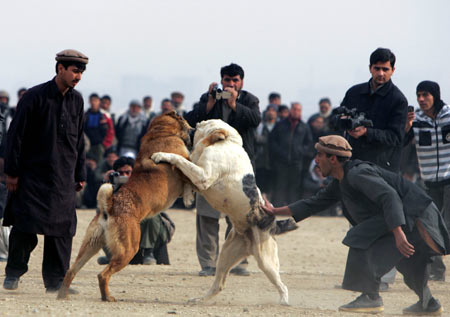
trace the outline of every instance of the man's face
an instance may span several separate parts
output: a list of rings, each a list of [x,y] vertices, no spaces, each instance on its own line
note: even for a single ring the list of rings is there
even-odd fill
[[[278,111],[278,117],[281,119],[279,120],[287,118],[289,115],[289,109],[284,109],[280,111]]]
[[[237,91],[240,91],[243,87],[243,79],[241,79],[240,75],[237,75],[232,77],[228,75],[224,75],[221,80],[221,85],[222,83],[223,88],[228,88],[226,87],[232,88]]]
[[[291,107],[290,112],[290,116],[292,119],[299,120],[301,119],[302,112],[302,108],[300,104],[293,104]]]
[[[130,108],[130,114],[132,117],[136,117],[141,111],[141,107],[139,105],[133,104],[131,104],[129,110]]]
[[[129,177],[131,175],[132,171],[133,168],[129,165],[124,165],[126,166],[123,166],[117,169],[117,171],[120,175],[121,176],[127,176]]]
[[[167,101],[168,102],[163,102],[162,106],[161,104],[161,109],[162,113],[166,113],[172,110],[174,110],[173,107],[173,106],[171,102]]]
[[[111,101],[108,99],[107,98],[103,98],[102,100],[101,98],[101,102],[100,106],[103,110],[108,111],[110,110],[111,105]]]
[[[143,106],[145,110],[146,109],[147,110],[152,108],[152,99],[148,98],[149,99],[145,99],[143,102]]]
[[[118,155],[115,153],[109,153],[106,157],[106,161],[109,166],[113,166],[114,162],[118,159]]]
[[[315,119],[315,120],[311,122],[311,124],[312,128],[316,131],[319,131],[323,129],[324,125],[324,121],[323,117],[319,116]]]
[[[0,103],[4,104],[8,104],[9,100],[9,98],[5,97],[0,97]]]
[[[184,100],[184,97],[182,96],[177,95],[173,97],[172,100],[173,104],[176,106],[178,106],[182,104]]]
[[[268,121],[272,121],[276,119],[277,115],[277,114],[276,110],[272,108],[268,108],[265,114],[266,120]]]
[[[323,102],[319,104],[319,109],[321,114],[327,114],[329,111],[331,107],[331,105],[327,102]]]
[[[65,87],[72,88],[74,88],[78,83],[81,79],[83,71],[73,65],[69,66],[68,66],[67,70],[63,65],[59,64],[58,67],[58,73],[57,75],[61,80]]]
[[[417,94],[417,100],[422,111],[427,112],[425,111],[430,111],[433,109],[434,103],[434,98],[432,94],[426,91],[418,91]]]
[[[269,102],[270,104],[274,104],[279,106],[280,104],[281,106],[281,98],[275,97],[277,98],[272,98]]]
[[[89,100],[91,110],[95,112],[99,111],[100,107],[100,98],[96,97],[91,97]]]
[[[315,162],[318,167],[319,167],[320,171],[324,177],[327,177],[331,175],[332,167],[330,160],[331,157],[327,157],[326,153],[322,152],[318,152],[315,157]]]
[[[388,61],[384,62],[377,62],[376,64],[372,64],[370,67],[370,72],[372,76],[373,83],[375,84],[375,87],[377,87],[384,84],[389,81],[393,74],[395,70],[395,66],[394,68],[392,68],[390,63],[391,62]]]

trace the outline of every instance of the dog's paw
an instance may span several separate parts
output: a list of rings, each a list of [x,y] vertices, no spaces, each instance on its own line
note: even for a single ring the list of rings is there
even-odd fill
[[[170,154],[168,153],[160,152],[156,152],[158,153],[154,153],[151,158],[155,163],[165,162],[169,162],[170,164]]]
[[[185,185],[185,187],[183,195],[183,202],[186,207],[191,207],[194,202],[195,198],[195,194],[191,187],[189,185],[187,189]]]

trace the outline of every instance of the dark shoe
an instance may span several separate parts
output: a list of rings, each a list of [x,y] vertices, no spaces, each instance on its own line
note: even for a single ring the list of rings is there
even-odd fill
[[[60,286],[58,287],[50,287],[46,288],[46,293],[51,294],[57,293],[59,291],[60,287]],[[69,286],[68,293],[69,294],[74,295],[79,294],[79,291],[70,287]]]
[[[238,267],[234,267],[234,268],[230,270],[230,274],[233,274],[239,276],[249,276],[250,274],[250,272],[245,268]]]
[[[389,284],[385,282],[380,282],[379,289],[380,292],[387,292],[389,289]]]
[[[203,268],[199,273],[199,276],[214,276],[215,274],[216,268],[207,266],[208,267]]]
[[[110,261],[108,257],[106,256],[100,256],[99,258],[98,256],[97,263],[100,265],[105,265],[109,264]]]
[[[296,230],[299,227],[293,218],[288,218],[288,219],[276,221],[276,225],[271,229],[271,234],[276,235],[278,235],[286,233],[290,231]]]
[[[6,276],[4,280],[4,281],[3,285],[4,289],[11,290],[16,290],[18,287],[19,282],[20,278],[16,277]]]
[[[438,281],[445,282],[445,274],[435,274],[431,273],[429,277],[429,280],[432,281]]]
[[[153,253],[153,249],[149,248],[147,249],[143,249],[143,255],[142,264],[145,265],[155,265],[157,262],[155,258]]]
[[[440,300],[434,299],[436,298],[431,298],[426,309],[425,310],[422,306],[422,302],[420,301],[404,309],[403,310],[403,314],[408,315],[419,315],[438,316],[443,312],[443,309],[439,301]]]
[[[339,307],[339,311],[351,312],[358,313],[369,313],[373,314],[383,312],[384,310],[383,302],[381,296],[374,300],[369,298],[368,294],[362,294],[353,301],[345,305]]]
[[[7,262],[7,257],[4,257],[0,256],[0,262]]]

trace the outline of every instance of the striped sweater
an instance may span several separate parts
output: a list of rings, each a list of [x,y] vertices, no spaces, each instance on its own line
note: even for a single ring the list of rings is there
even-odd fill
[[[419,109],[416,113],[416,118],[413,123],[413,128],[416,144],[416,148],[421,176],[424,181],[428,183],[433,183],[450,182],[450,106],[445,104],[434,120],[427,116]]]

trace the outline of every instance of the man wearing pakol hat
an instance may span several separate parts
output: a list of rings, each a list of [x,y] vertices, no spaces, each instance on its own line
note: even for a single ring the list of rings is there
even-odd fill
[[[331,206],[340,200],[345,207],[343,213],[353,226],[348,232],[343,242],[349,249],[343,284],[344,289],[362,293],[363,294],[348,304],[339,307],[340,311],[363,313],[378,313],[384,310],[383,302],[379,294],[380,278],[395,266],[403,275],[405,283],[418,295],[420,301],[403,310],[405,314],[437,315],[443,310],[439,301],[432,296],[427,284],[429,275],[427,265],[431,256],[448,254],[450,250],[450,238],[442,217],[433,201],[417,186],[405,180],[399,175],[379,167],[372,163],[356,160],[349,160],[352,154],[350,145],[344,138],[334,135],[320,137],[315,147],[318,152],[314,160],[324,176],[330,176],[334,179],[313,197],[295,202],[287,206],[275,208],[267,200],[264,209],[269,213],[275,215],[291,215],[298,222]]]
[[[88,62],[88,57],[75,50],[63,50],[56,55],[56,75],[52,80],[29,89],[18,104],[16,113],[8,131],[5,164],[6,183],[10,196],[5,212],[5,224],[13,225],[9,241],[9,256],[5,271],[6,275],[3,286],[8,290],[18,289],[19,278],[27,272],[30,254],[37,245],[37,234],[44,235],[44,250],[42,268],[43,281],[47,292],[57,292],[69,266],[72,246],[72,239],[75,234],[77,220],[75,207],[76,199],[76,192],[82,189],[86,178],[83,129],[83,97],[74,88],[80,80]]]
[[[408,143],[414,137],[421,177],[424,181],[427,188],[427,192],[431,197],[441,212],[448,228],[450,227],[450,158],[448,154],[450,151],[450,107],[441,100],[440,93],[440,87],[436,82],[430,81],[423,81],[418,84],[416,90],[417,98],[420,108],[416,113],[412,112],[408,113],[408,118],[406,127],[407,137],[405,141]],[[430,266],[430,279],[433,280],[445,281],[445,273],[446,269],[441,256],[433,257],[433,261]]]

